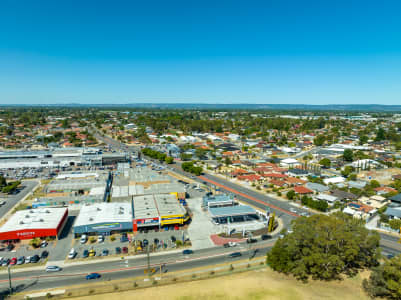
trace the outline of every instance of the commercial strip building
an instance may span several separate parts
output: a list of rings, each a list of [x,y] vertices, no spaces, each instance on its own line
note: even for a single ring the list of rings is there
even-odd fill
[[[34,151],[8,151],[0,152],[0,169],[36,168],[48,167],[53,168],[63,168],[73,166],[103,166],[112,164],[116,164],[119,162],[126,162],[130,160],[129,156],[124,153],[103,153],[97,148],[88,148],[72,147],[70,148],[55,148],[50,150]]]
[[[68,218],[68,208],[48,208],[34,209],[17,211],[0,229],[0,240],[20,240],[36,238],[53,237],[58,238]]]
[[[132,208],[130,203],[98,203],[91,205],[86,205],[82,207],[73,227],[73,232],[75,236],[86,234],[93,234],[97,235],[102,234],[107,235],[112,234],[117,232],[132,231]]]
[[[179,203],[174,195],[164,194],[156,194],[152,195],[134,196],[132,201],[133,205],[133,230],[136,231],[140,228],[147,227],[162,227],[170,225],[182,225],[191,218],[184,207]]]

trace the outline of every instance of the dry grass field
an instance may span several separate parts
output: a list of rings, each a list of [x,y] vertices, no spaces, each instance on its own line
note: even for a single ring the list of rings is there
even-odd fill
[[[264,269],[240,273],[217,278],[169,285],[109,294],[102,294],[94,296],[81,297],[74,299],[85,300],[93,299],[100,300],[104,300],[117,299],[121,300],[136,299],[147,299],[186,300],[243,299],[258,300],[269,299],[292,300],[297,299],[319,300],[323,299],[348,300],[359,299],[357,300],[369,299],[363,292],[361,285],[362,279],[368,274],[362,274],[350,279],[348,278],[342,281],[331,282],[311,281],[305,284],[294,279],[274,272],[267,268]]]

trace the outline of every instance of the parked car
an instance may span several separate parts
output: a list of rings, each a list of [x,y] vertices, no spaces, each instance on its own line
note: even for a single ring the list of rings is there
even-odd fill
[[[128,242],[129,240],[127,236],[123,235],[122,237],[121,235],[120,242]]]
[[[4,201],[0,201],[0,206],[2,206],[6,204],[6,202]]]
[[[17,265],[21,265],[25,263],[25,257],[24,256],[20,256],[17,261]]]
[[[189,255],[194,253],[193,250],[188,249],[184,249],[186,250],[183,250],[183,255]]]
[[[83,252],[83,258],[87,258],[89,255],[89,251],[85,249]]]
[[[46,272],[58,272],[62,270],[63,269],[57,266],[47,266],[46,268]]]
[[[89,257],[94,257],[96,255],[96,251],[94,249],[90,249],[89,253]]]
[[[99,235],[98,238],[98,243],[100,243],[104,242],[104,236],[103,235]]]
[[[128,248],[126,247],[124,247],[123,246],[122,251],[124,254],[128,253]]]
[[[77,253],[74,248],[72,248],[69,253],[68,256],[69,259],[74,259],[76,257]]]
[[[9,258],[5,258],[4,260],[3,258],[2,265],[3,266],[8,266],[10,262],[10,259]]]
[[[228,257],[233,258],[242,256],[241,252],[234,252],[228,255],[230,256]]]
[[[10,262],[10,265],[16,265],[17,261],[17,258],[15,257],[13,257]]]
[[[45,250],[45,251],[42,252],[40,257],[42,258],[40,259],[46,259],[48,257],[49,253],[49,252]]]
[[[176,241],[176,240],[175,236],[171,236],[171,240],[174,244]]]
[[[14,245],[11,243],[9,243],[7,247],[7,251],[12,251],[14,249]]]
[[[120,247],[117,247],[115,248],[116,254],[121,254],[121,248]]]
[[[80,243],[83,244],[85,244],[87,241],[87,235],[83,234],[80,239]]]
[[[32,262],[31,261],[31,256],[27,256],[25,259],[25,264]]]
[[[104,249],[102,252],[102,256],[108,256],[109,252],[109,250],[108,249]]]
[[[40,247],[40,248],[44,248],[48,245],[47,241],[42,241]]]
[[[37,263],[40,259],[39,255],[35,255],[31,257],[30,262],[33,263]]]
[[[91,273],[87,275],[86,276],[86,280],[88,280],[97,279],[101,277],[102,276],[98,273]]]
[[[263,234],[261,237],[262,240],[267,240],[272,238],[272,236],[267,234]]]
[[[236,242],[229,241],[231,242],[228,242],[228,244],[230,247],[234,247],[238,245],[237,244]]]

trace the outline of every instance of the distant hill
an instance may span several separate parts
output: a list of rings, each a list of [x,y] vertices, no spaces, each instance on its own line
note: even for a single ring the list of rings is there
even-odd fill
[[[68,103],[66,104],[40,105],[1,105],[0,107],[96,107],[101,108],[101,107],[124,108],[140,108],[144,109],[148,108],[173,109],[202,109],[225,110],[285,110],[292,111],[290,110],[311,111],[345,111],[374,112],[401,112],[401,105],[391,105],[369,104],[364,105],[354,104],[347,105],[347,104],[312,105],[302,104],[225,104],[181,103],[141,103],[119,104],[88,104]]]

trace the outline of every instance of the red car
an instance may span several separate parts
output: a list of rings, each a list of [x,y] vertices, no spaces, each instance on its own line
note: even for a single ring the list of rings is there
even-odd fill
[[[128,254],[128,248],[127,247],[123,247],[122,250],[122,252],[126,254],[127,252]]]
[[[10,264],[11,265],[16,265],[17,261],[17,258],[15,257],[11,259]]]

